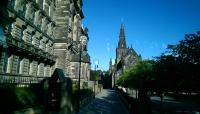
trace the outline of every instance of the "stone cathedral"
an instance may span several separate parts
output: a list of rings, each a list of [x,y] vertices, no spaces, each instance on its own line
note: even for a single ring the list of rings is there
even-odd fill
[[[135,51],[132,47],[133,46],[129,47],[131,48],[127,47],[126,43],[125,32],[125,28],[123,23],[122,22],[120,29],[118,45],[116,49],[116,54],[115,65],[112,65],[112,60],[110,60],[109,65],[109,74],[113,77],[112,81],[114,84],[114,80],[116,80],[121,73],[126,69],[130,67],[132,65],[138,60],[136,59],[140,59],[141,58]]]
[[[73,79],[78,79],[78,72],[81,71],[81,79],[88,80],[90,76],[90,57],[87,51],[87,43],[89,39],[88,34],[88,29],[82,25],[82,20],[84,17],[82,10],[82,0],[8,0],[4,0],[7,2],[2,2],[0,8],[0,71],[0,75],[21,76],[29,76],[46,77],[50,77],[53,72],[55,68],[60,68],[64,70],[65,76],[71,77]],[[69,48],[73,44],[73,49]],[[79,66],[81,61],[81,68]]]

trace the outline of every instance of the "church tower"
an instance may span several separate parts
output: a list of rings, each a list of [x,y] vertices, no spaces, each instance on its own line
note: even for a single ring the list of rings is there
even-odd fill
[[[126,44],[125,37],[124,27],[123,22],[121,25],[119,38],[118,47],[119,48],[126,48]]]
[[[126,46],[125,33],[124,26],[122,22],[120,29],[120,32],[119,37],[118,46],[116,50],[116,55],[117,63],[122,59],[123,59],[124,54],[125,56],[126,50]]]

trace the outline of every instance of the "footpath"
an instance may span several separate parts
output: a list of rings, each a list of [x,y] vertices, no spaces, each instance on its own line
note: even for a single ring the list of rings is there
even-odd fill
[[[116,92],[117,91],[111,90],[102,90],[102,92],[97,95],[96,96],[94,100],[89,104],[81,109],[79,113],[77,114],[128,114],[128,110],[127,109],[124,105],[120,99],[120,98]]]

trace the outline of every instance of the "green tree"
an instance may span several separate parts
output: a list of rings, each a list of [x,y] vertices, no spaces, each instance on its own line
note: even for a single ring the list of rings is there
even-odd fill
[[[135,64],[129,69],[124,71],[120,76],[119,80],[117,80],[117,84],[124,87],[133,88],[137,89],[139,86],[142,80],[142,82],[145,82],[149,80],[152,80],[154,75],[153,74],[153,64],[156,63],[152,60],[146,60],[142,61],[139,61]]]
[[[156,73],[155,73],[157,78],[156,78],[159,84],[160,89],[162,89],[165,91],[196,91],[200,88],[198,88],[200,80],[199,73],[200,75],[199,67],[200,69],[200,32],[197,32],[197,34],[189,34],[185,35],[185,39],[180,41],[179,44],[175,45],[169,45],[168,47],[169,51],[166,53],[157,58],[156,64],[154,70],[155,68]]]

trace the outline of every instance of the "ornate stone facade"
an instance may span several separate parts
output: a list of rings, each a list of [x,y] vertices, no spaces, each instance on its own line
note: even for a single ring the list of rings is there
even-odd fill
[[[0,41],[5,43],[7,46],[1,47],[2,51],[0,51],[1,58],[0,61],[0,74],[30,76],[45,77],[43,76],[50,77],[54,69],[55,60],[53,44],[55,39],[53,31],[55,24],[54,19],[52,14],[55,10],[55,0],[9,0],[3,11],[1,13],[6,15],[0,15],[4,18],[8,18],[7,22],[2,22],[3,26],[1,27],[3,32]]]
[[[80,70],[81,72],[81,78],[88,81],[90,74],[90,57],[87,51],[87,44],[89,37],[88,38],[87,28],[82,26],[82,20],[84,17],[82,10],[82,0],[9,0],[6,7],[0,7],[0,13],[3,18],[0,18],[0,24],[4,26],[1,31],[3,31],[2,35],[0,42],[4,42],[7,46],[6,48],[1,46],[0,59],[0,73],[3,74],[19,75],[34,76],[42,77],[47,76],[51,76],[55,68],[60,68],[64,70],[65,76],[68,76],[72,78],[77,79]],[[75,44],[73,49],[69,49],[70,44]],[[82,42],[80,42],[80,38],[85,36]],[[81,62],[81,68],[79,66]],[[82,43],[84,45],[79,45]],[[75,50],[76,52],[72,51]]]

